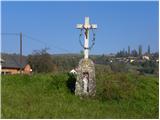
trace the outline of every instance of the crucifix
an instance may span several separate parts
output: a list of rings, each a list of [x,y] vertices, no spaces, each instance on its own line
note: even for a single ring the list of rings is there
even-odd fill
[[[89,19],[89,17],[85,17],[85,23],[83,24],[77,24],[76,28],[83,30],[85,30],[84,35],[85,33],[84,42],[84,59],[88,59],[89,53],[89,30],[92,29],[96,29],[97,28],[97,24],[90,24]]]
[[[75,87],[75,95],[81,96],[95,96],[96,92],[96,86],[95,71],[95,67],[94,63],[91,59],[87,58],[89,57],[89,49],[91,49],[93,47],[95,39],[95,33],[93,33],[93,36],[92,43],[89,47],[89,33],[91,29],[92,31],[97,28],[97,25],[95,24],[90,24],[89,19],[89,17],[85,17],[85,23],[83,24],[77,24],[76,28],[77,28],[84,32],[84,45],[80,42],[81,45],[84,49],[84,58],[81,59],[78,66],[77,71],[77,75]],[[80,33],[80,38],[82,34],[83,33]]]

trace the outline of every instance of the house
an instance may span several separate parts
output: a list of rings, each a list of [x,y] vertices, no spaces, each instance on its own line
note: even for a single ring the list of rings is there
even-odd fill
[[[130,58],[130,63],[132,63],[136,60],[131,59]]]
[[[19,55],[15,54],[2,54],[1,57],[1,74],[19,74],[21,69],[21,65],[19,59]],[[32,71],[31,67],[28,63],[27,65],[27,58],[23,56],[22,59],[22,73],[25,74],[30,74]]]
[[[145,55],[141,57],[143,58],[141,59],[150,60],[149,56]]]

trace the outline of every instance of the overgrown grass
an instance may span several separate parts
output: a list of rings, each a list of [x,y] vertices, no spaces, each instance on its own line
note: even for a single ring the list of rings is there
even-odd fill
[[[158,118],[158,112],[159,114],[158,105],[158,78],[153,76],[142,76],[131,74],[117,73],[101,74],[97,72],[96,78],[97,82],[97,94],[95,98],[91,98],[81,99],[73,94],[67,86],[68,82],[69,78],[68,74],[64,73],[54,74],[37,74],[29,76],[25,75],[10,75],[2,76],[2,118],[96,118]]]

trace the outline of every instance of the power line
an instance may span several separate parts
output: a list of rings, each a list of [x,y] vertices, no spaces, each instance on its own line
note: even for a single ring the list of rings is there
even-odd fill
[[[31,36],[27,34],[23,33],[23,37],[30,39],[30,40],[38,42],[45,45],[46,48],[48,45],[47,43],[41,40]],[[70,51],[64,48],[58,46],[51,43],[49,46],[49,48],[53,46],[53,47],[63,51],[68,51],[66,52],[70,53]],[[1,33],[1,35],[15,35],[19,36],[21,34],[19,33]]]
[[[47,43],[43,41],[36,38],[30,36],[26,34],[23,34],[24,36],[34,41],[40,42],[44,44],[46,45],[44,46],[48,46]],[[49,45],[50,48],[52,44],[53,48],[54,47],[60,50],[61,50],[65,51],[70,52],[70,51],[61,47],[59,47],[55,45],[54,46],[51,42],[51,45]]]
[[[32,37],[29,35],[23,33],[23,36],[30,39],[31,40],[36,41],[42,43],[46,45],[47,43],[43,41],[36,38]]]
[[[54,47],[60,50],[66,51],[70,53],[70,51],[66,49],[56,46],[52,44],[53,46]]]
[[[19,35],[21,33],[0,33],[3,35]]]

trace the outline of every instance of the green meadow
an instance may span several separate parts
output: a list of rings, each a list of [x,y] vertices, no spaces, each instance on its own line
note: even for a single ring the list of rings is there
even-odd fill
[[[5,75],[1,77],[1,96],[2,100],[1,109],[2,112],[1,117],[4,118],[60,118],[58,119],[65,118],[94,118],[92,119],[101,118],[158,118],[159,111],[158,104],[159,99],[158,95],[159,81],[157,76],[153,76],[149,75],[147,76],[128,73],[107,73],[103,74],[98,71],[96,75],[96,79],[97,89],[96,96],[92,98],[80,98],[74,95],[74,90],[73,86],[75,81],[74,76],[64,73],[43,74],[23,75]]]

